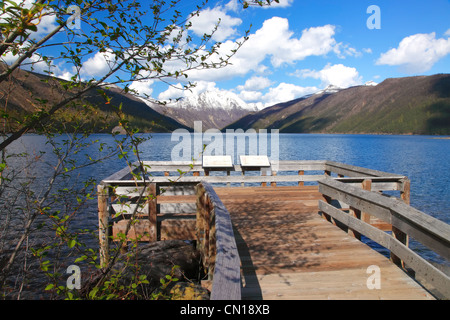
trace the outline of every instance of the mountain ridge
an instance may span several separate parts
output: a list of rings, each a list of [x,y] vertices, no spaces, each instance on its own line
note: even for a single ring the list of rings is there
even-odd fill
[[[247,104],[233,92],[217,90],[189,96],[169,105],[152,103],[147,100],[125,92],[119,86],[111,85],[102,88],[110,101],[105,101],[104,97],[94,88],[84,95],[81,103],[91,104],[91,109],[82,111],[82,107],[67,106],[54,115],[54,122],[63,130],[70,131],[70,127],[76,127],[80,119],[95,132],[110,132],[124,120],[142,132],[169,132],[181,128],[193,131],[194,121],[202,121],[203,130],[214,128],[222,130],[231,129],[278,129],[283,133],[353,133],[450,135],[450,74],[434,74],[436,75],[395,78],[389,78],[378,84],[371,82],[347,88],[340,88],[331,85],[315,93],[258,110],[251,104]],[[22,119],[32,113],[40,110],[39,101],[48,101],[49,105],[61,101],[63,96],[73,94],[73,92],[61,89],[63,80],[44,75],[22,70],[16,70],[9,80],[0,84],[2,119],[9,131],[13,131],[15,119]],[[124,119],[120,120],[116,113],[119,107]]]
[[[450,134],[450,74],[437,74],[430,76],[421,76],[397,78],[389,78],[374,86],[370,85],[363,85],[346,88],[333,93],[323,93],[302,98],[269,107],[258,112],[244,117],[222,129],[277,129],[285,133],[375,133],[398,134]]]
[[[107,86],[95,87],[83,95],[81,99],[77,100],[78,106],[70,104],[57,111],[52,118],[53,129],[62,130],[68,132],[78,130],[81,122],[83,128],[95,132],[110,132],[124,121],[144,132],[170,132],[179,128],[188,128],[175,120],[159,113],[150,108],[132,94],[125,93],[118,86]],[[24,119],[33,113],[43,111],[67,97],[75,93],[62,87],[66,84],[71,85],[69,81],[33,72],[17,69],[12,74],[8,80],[0,83],[0,109],[3,114],[5,129],[9,133],[17,129],[16,119]],[[99,93],[100,88],[110,100],[105,102],[103,94]],[[118,114],[119,107],[123,117],[121,120]],[[48,106],[43,106],[40,102],[47,101]],[[0,71],[5,66],[0,64]]]
[[[166,104],[157,104],[149,102],[148,104],[151,108],[160,113],[172,118],[193,129],[195,121],[201,121],[204,130],[211,129],[220,129],[239,119],[248,114],[258,111],[256,107],[246,103],[235,94],[231,92],[215,90],[213,91],[206,91],[196,95],[190,95],[174,102],[170,102]]]

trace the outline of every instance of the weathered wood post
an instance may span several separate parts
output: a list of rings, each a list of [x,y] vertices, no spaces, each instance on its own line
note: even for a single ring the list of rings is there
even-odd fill
[[[153,242],[157,241],[157,190],[156,183],[150,183],[148,187],[148,197],[147,201],[148,207],[149,231],[149,242]]]
[[[403,179],[402,182],[401,198],[406,204],[410,205],[410,180],[408,179]]]
[[[196,242],[197,240],[196,246],[200,253],[204,262],[204,248],[205,228],[205,224],[204,203],[204,199],[205,191],[202,184],[200,183],[195,186],[196,190],[196,204],[197,208],[196,217]]]
[[[304,170],[299,170],[298,173],[299,176],[303,176],[304,174]],[[298,184],[298,186],[304,186],[304,181],[299,181]]]
[[[108,204],[109,188],[100,184],[97,186],[98,200],[98,208],[99,234],[100,260],[100,264],[102,267],[106,266],[109,260],[109,217]]]
[[[372,180],[368,179],[365,179],[362,183],[362,189],[367,191],[371,191]],[[366,213],[367,212],[362,212],[361,215],[361,220],[365,222],[366,223],[370,224],[370,214]]]
[[[262,169],[261,172],[261,176],[265,176],[267,175],[267,171]],[[265,182],[261,182],[261,186],[263,187],[267,186],[267,183]]]
[[[276,187],[277,183],[275,182],[271,182],[271,185],[272,187]],[[277,171],[272,171],[272,176],[277,176]]]
[[[349,212],[350,216],[352,216],[360,220],[361,220],[361,211],[351,206],[350,205]],[[361,240],[361,234],[358,232],[348,227],[348,234],[354,237],[359,240]]]
[[[208,222],[208,275],[208,279],[212,280],[214,274],[216,255],[216,228],[215,219],[216,221],[215,213],[215,209],[211,202],[211,200],[208,196],[207,200]]]
[[[406,179],[402,179],[401,196],[402,201],[406,204],[410,206],[410,180],[405,178]],[[392,234],[394,238],[401,242],[407,247],[409,246],[409,239],[408,235],[400,230],[394,226],[392,226]],[[390,258],[392,262],[404,268],[405,268],[405,263],[401,259],[391,252]]]

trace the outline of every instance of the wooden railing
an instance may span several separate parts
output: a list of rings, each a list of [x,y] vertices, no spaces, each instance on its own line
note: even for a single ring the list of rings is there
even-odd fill
[[[409,205],[409,180],[404,176],[328,161],[280,161],[272,164],[269,171],[249,175],[237,164],[231,169],[238,174],[223,173],[209,174],[199,163],[163,162],[145,162],[146,176],[139,175],[138,166],[125,168],[102,181],[98,188],[99,232],[101,261],[107,261],[109,242],[122,233],[128,233],[128,237],[148,241],[156,241],[162,239],[175,239],[196,240],[209,278],[214,280],[211,299],[240,299],[240,289],[239,258],[237,251],[229,214],[214,191],[212,184],[227,184],[236,183],[240,185],[249,183],[275,187],[282,183],[291,183],[301,186],[308,182],[317,183],[327,202],[319,202],[323,215],[331,221],[336,220],[347,225],[350,231],[356,236],[363,234],[391,250],[393,261],[401,264],[405,262],[409,267],[418,269],[417,273],[437,275],[429,280],[439,288],[446,282],[448,292],[448,278],[431,266],[413,255],[407,247],[408,235],[415,237],[418,233],[423,235],[424,244],[431,243],[436,251],[448,258],[448,226],[443,226],[436,233],[440,238],[430,232],[421,229],[420,223],[429,218],[409,221],[404,217],[417,216],[417,211],[407,209],[411,214],[395,213],[400,203],[381,195],[381,191],[395,191],[400,193],[399,199]],[[163,205],[158,202],[163,193],[167,195],[195,195],[196,203],[175,204],[166,210]],[[159,218],[166,213],[179,217],[175,219],[165,219],[163,224]],[[376,201],[388,201],[396,206],[387,208]],[[132,216],[137,219],[130,230],[129,220]],[[392,230],[393,237],[380,230]],[[332,206],[332,202],[337,202],[338,206]]]
[[[173,182],[182,183],[197,183],[205,181],[211,184],[228,184],[235,183],[239,185],[258,184],[264,186],[275,186],[279,183],[288,183],[302,185],[306,182],[316,183],[320,180],[327,176],[344,177],[378,177],[385,184],[384,189],[394,190],[398,190],[398,180],[405,177],[403,176],[325,160],[285,160],[281,161],[272,161],[270,167],[257,170],[252,170],[244,168],[237,164],[227,171],[211,172],[203,168],[201,163],[169,161],[143,161],[141,166],[145,168],[147,180],[156,183],[169,183]],[[141,167],[136,163],[129,167],[125,168],[103,180],[103,182],[112,185],[133,179],[133,173],[137,176],[142,176],[139,172]],[[145,181],[138,179],[137,183],[142,183]]]
[[[363,235],[371,239],[390,251],[392,261],[406,270],[413,270],[416,278],[424,280],[423,286],[437,289],[445,298],[450,299],[450,280],[448,276],[408,247],[408,236],[412,237],[448,261],[450,257],[450,226],[445,223],[409,206],[407,202],[397,199],[387,197],[378,193],[348,184],[344,180],[338,181],[334,179],[329,178],[319,181],[319,190],[328,201],[319,201],[319,208],[324,218],[335,224],[344,225],[350,234],[358,238]],[[374,216],[392,225],[392,234],[387,233],[367,223],[369,216]],[[364,180],[368,185],[372,178],[368,177]]]
[[[406,177],[329,161],[299,160],[301,161],[280,161],[272,163],[267,174],[267,167],[263,171],[250,173],[238,165],[234,165],[232,169],[225,174],[221,172],[211,173],[206,170],[198,163],[184,162],[144,161],[141,166],[136,163],[117,172],[102,181],[98,187],[98,205],[101,248],[107,248],[111,239],[117,240],[121,234],[127,233],[127,238],[145,241],[154,241],[162,239],[182,239],[189,240],[195,238],[195,216],[197,209],[194,203],[170,203],[160,200],[165,195],[195,195],[194,186],[203,181],[210,184],[229,185],[234,182],[238,185],[251,184],[276,186],[282,183],[293,183],[301,186],[308,182],[315,183],[328,176],[333,176],[337,179],[345,180],[347,184],[359,184],[366,177],[371,177],[371,191],[390,190],[399,190],[409,200],[409,181]],[[107,258],[106,249],[101,249],[102,257]],[[133,223],[132,229],[129,225],[131,216],[136,219]],[[142,167],[145,171],[145,177],[139,173]]]
[[[113,184],[105,181],[98,185],[99,239],[100,245],[100,259],[102,266],[107,264],[109,257],[109,247],[111,240],[118,241],[125,239],[125,241],[153,241],[168,239],[196,240],[198,249],[202,257],[202,262],[212,283],[211,299],[226,300],[240,299],[240,262],[229,214],[221,201],[210,184],[205,182],[199,183],[186,182],[179,184],[167,186],[162,182],[158,184],[151,182],[145,183],[129,180],[117,181]],[[179,194],[192,194],[191,187],[195,187],[196,201],[193,209],[187,204],[182,204],[176,208],[169,208],[171,215],[180,216],[179,220],[174,218],[170,224],[170,219],[165,220],[165,225],[158,219],[165,211],[158,202],[158,198],[161,194],[162,187],[168,195]],[[190,214],[182,211],[194,212]]]
[[[230,215],[210,184],[203,182],[196,186],[197,194],[197,248],[201,253],[203,265],[207,271],[209,280],[212,281],[211,300],[241,300],[241,287],[240,260],[235,239],[232,225]]]
[[[195,182],[186,182],[176,185],[166,182],[157,183],[149,181],[120,180],[112,182],[105,180],[98,186],[98,207],[99,229],[100,255],[101,265],[105,264],[109,257],[108,250],[111,241],[151,241],[166,240],[170,239],[195,240],[196,213],[197,209],[195,202],[189,203],[179,203],[173,195],[194,195]],[[162,199],[173,199],[172,203],[167,200]]]

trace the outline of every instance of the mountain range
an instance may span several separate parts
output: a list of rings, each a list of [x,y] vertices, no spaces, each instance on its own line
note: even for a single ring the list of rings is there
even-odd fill
[[[435,134],[446,135],[450,134],[450,74],[438,74],[430,76],[421,76],[397,78],[389,78],[378,84],[372,82],[348,88],[339,88],[331,85],[315,93],[259,110],[252,104],[247,104],[233,92],[218,90],[189,96],[172,103],[158,104],[131,94],[114,85],[102,88],[104,95],[94,88],[81,98],[83,108],[70,105],[56,113],[53,122],[63,129],[69,131],[81,122],[95,132],[109,132],[125,120],[141,132],[170,132],[179,128],[192,130],[194,121],[202,121],[203,130],[211,128],[224,129],[277,129],[285,133],[366,133],[389,134]],[[41,109],[39,101],[45,101],[49,104],[62,100],[65,96],[75,94],[70,90],[64,90],[64,82],[45,75],[17,69],[8,80],[0,83],[0,109],[7,124],[7,131],[13,131],[17,120]],[[119,106],[122,119],[118,116]],[[105,95],[109,98],[105,102]]]
[[[143,99],[152,109],[164,115],[174,119],[188,127],[194,128],[194,121],[202,121],[202,129],[221,129],[247,115],[259,111],[256,107],[246,103],[233,92],[215,90],[217,91],[208,91],[195,95],[188,96],[177,101],[166,104],[156,104]]]
[[[248,115],[229,125],[223,129],[277,129],[285,133],[364,133],[397,134],[437,134],[446,135],[450,134],[450,74],[438,74],[430,76],[421,76],[387,79],[377,85],[371,84],[336,90],[328,90],[266,108],[256,113]]]
[[[51,124],[54,129],[70,132],[84,128],[96,132],[110,132],[126,120],[132,128],[137,128],[142,132],[170,132],[179,128],[189,128],[169,117],[165,116],[150,108],[137,97],[129,93],[124,93],[121,88],[113,85],[101,88],[104,94],[99,93],[100,88],[93,88],[79,99],[56,112],[52,118]],[[47,110],[54,104],[76,93],[73,89],[69,89],[65,87],[70,86],[70,82],[34,72],[16,69],[7,81],[0,82],[0,115],[3,120],[2,126],[7,133],[19,128],[21,122],[33,113],[40,112]],[[0,71],[5,67],[0,62]],[[105,101],[105,95],[110,101]]]

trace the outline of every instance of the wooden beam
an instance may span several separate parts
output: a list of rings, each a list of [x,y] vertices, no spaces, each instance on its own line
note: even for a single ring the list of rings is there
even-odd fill
[[[276,187],[277,184],[274,180],[272,183],[271,181],[271,186],[274,187]],[[273,177],[277,176],[277,172],[276,171],[272,171],[272,175]]]
[[[365,179],[362,183],[362,189],[367,191],[371,191],[372,185],[372,181],[369,179]],[[361,220],[367,223],[370,223],[370,214],[366,212],[361,212]]]
[[[207,193],[214,211],[214,219],[215,259],[214,264],[213,283],[210,300],[241,300],[241,285],[240,260],[230,216],[229,212],[225,207],[220,199],[215,192],[211,185],[207,183],[202,183],[205,189],[205,193]]]
[[[320,200],[319,203],[319,209],[324,212],[360,233],[371,239],[392,252],[402,261],[406,261],[408,266],[414,270],[416,274],[421,276],[427,283],[440,291],[447,299],[450,298],[450,277],[421,257],[415,252],[407,247],[400,241],[394,237],[356,218],[344,213],[340,210]]]
[[[97,186],[98,202],[98,216],[99,230],[100,264],[102,267],[106,266],[109,260],[109,222],[108,199],[108,187],[104,187],[104,186],[100,184]]]
[[[323,194],[341,201],[362,211],[365,211],[389,223],[394,227],[418,241],[450,261],[450,225],[418,210],[396,199],[386,197],[374,192],[370,192],[341,183],[332,179],[319,180],[319,191]]]
[[[349,215],[359,220],[361,220],[361,211],[353,207],[350,207],[349,211]],[[361,233],[360,233],[357,231],[350,227],[348,227],[348,234],[359,240],[361,240]]]
[[[158,236],[157,223],[157,191],[156,184],[154,183],[150,183],[148,187],[148,198],[147,202],[148,206],[148,210],[149,232],[149,241],[157,241]]]
[[[408,179],[403,179],[401,194],[401,198],[405,204],[410,204],[410,180]]]
[[[304,172],[305,174],[304,170],[299,170],[298,173],[299,176],[304,176]],[[301,179],[298,183],[299,186],[304,186],[304,181],[302,180]]]

